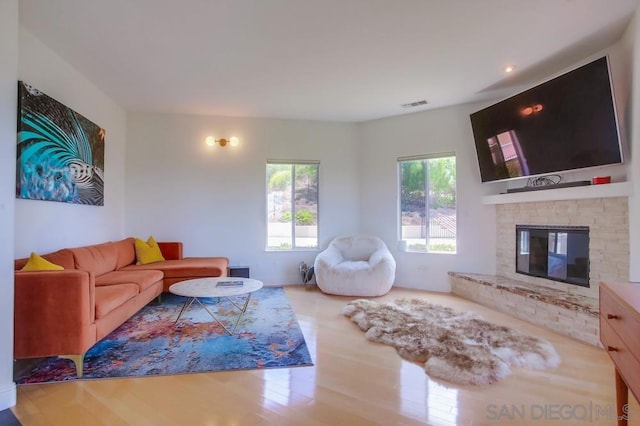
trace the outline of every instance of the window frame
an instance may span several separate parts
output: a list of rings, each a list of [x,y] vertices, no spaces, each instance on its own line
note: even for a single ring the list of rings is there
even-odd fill
[[[265,208],[266,232],[265,251],[274,252],[307,251],[318,251],[320,247],[320,161],[316,160],[267,159],[265,166],[265,173],[270,165],[287,165],[293,167],[290,191],[291,189],[291,247],[285,248],[269,247],[269,241],[270,237],[269,230],[269,182],[265,180]],[[317,181],[316,185],[317,195],[316,218],[316,247],[296,247],[296,240],[295,201],[295,179],[296,175],[295,170],[295,166],[313,165],[317,166]]]
[[[425,154],[401,157],[397,157],[397,201],[396,205],[397,211],[397,228],[400,251],[412,253],[454,255],[458,253],[458,192],[457,185],[458,181],[457,176],[457,157],[455,152],[440,152],[442,153]],[[453,157],[455,164],[455,215],[456,219],[455,242],[455,250],[450,252],[446,251],[429,251],[429,227],[431,218],[429,216],[429,208],[425,209],[427,218],[426,225],[426,235],[424,239],[425,245],[424,249],[411,249],[403,238],[402,207],[402,163],[412,161],[425,161],[442,158],[447,158]],[[428,168],[425,172],[426,179],[425,194],[429,193],[430,182],[428,179]],[[429,200],[429,196],[427,196],[426,205]]]

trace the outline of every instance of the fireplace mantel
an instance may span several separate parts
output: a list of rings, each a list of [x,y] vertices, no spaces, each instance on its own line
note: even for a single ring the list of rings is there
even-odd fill
[[[583,199],[595,198],[624,197],[631,195],[633,188],[631,182],[621,182],[617,183],[553,189],[541,190],[484,196],[482,200],[484,204],[490,205],[516,203]]]

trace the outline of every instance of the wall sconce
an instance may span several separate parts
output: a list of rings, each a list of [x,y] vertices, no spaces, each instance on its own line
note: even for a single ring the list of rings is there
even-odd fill
[[[234,136],[229,138],[229,139],[224,138],[218,139],[212,136],[208,136],[205,141],[208,146],[213,146],[217,144],[218,145],[222,147],[229,145],[233,147],[238,146],[239,142],[238,138]]]

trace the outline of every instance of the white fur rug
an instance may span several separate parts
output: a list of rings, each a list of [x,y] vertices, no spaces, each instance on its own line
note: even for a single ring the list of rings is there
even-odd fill
[[[342,313],[365,331],[367,339],[393,346],[403,358],[414,362],[423,363],[425,371],[429,376],[460,384],[484,385],[493,383],[511,374],[510,367],[521,367],[535,369],[553,368],[559,365],[560,359],[553,346],[545,340],[524,335],[508,327],[492,324],[469,312],[457,312],[450,308],[431,304],[419,299],[399,299],[394,302],[381,304],[366,299],[358,299],[347,304]]]

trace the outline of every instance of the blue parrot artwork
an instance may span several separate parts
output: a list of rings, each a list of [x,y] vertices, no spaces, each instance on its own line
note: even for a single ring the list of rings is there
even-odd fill
[[[18,85],[18,118],[16,198],[42,200],[100,206],[104,205],[104,149],[105,130],[91,121],[30,85],[19,80]]]

